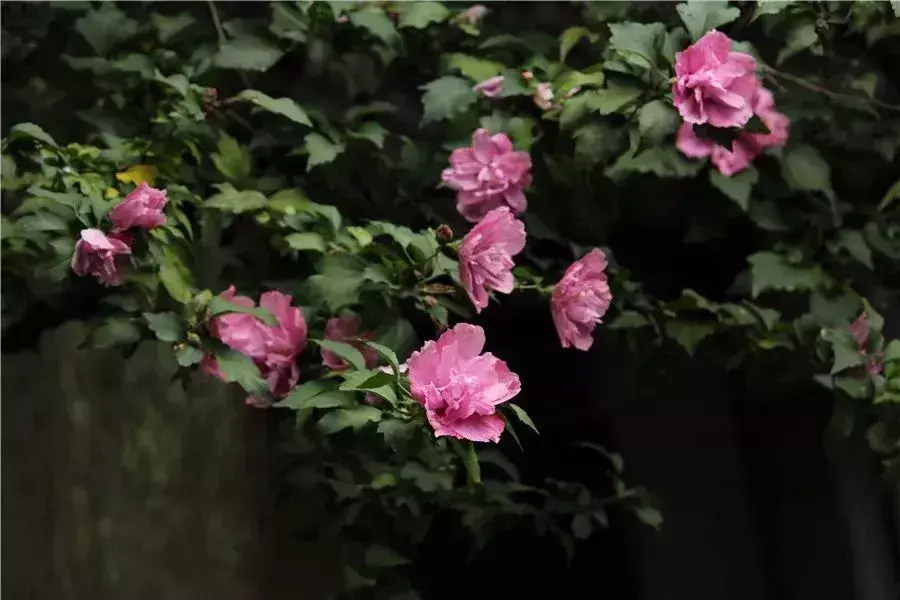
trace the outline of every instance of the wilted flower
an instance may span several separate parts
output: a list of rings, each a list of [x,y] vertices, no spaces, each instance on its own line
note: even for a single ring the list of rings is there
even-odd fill
[[[122,284],[122,269],[124,261],[124,257],[131,254],[131,246],[132,240],[126,232],[114,232],[108,235],[98,229],[83,229],[80,234],[80,238],[76,243],[71,262],[71,268],[79,276],[93,275],[101,283],[106,286],[117,286]]]
[[[521,386],[518,376],[510,371],[505,362],[488,353],[482,354],[485,341],[484,329],[470,324],[461,323],[441,335],[437,342],[429,341],[418,351],[413,353],[407,361],[411,394],[425,409],[427,419],[438,437],[447,436],[474,441],[489,441],[498,442],[505,425],[504,419],[496,411],[496,406],[509,400],[519,393]]]
[[[480,93],[485,97],[490,98],[494,98],[498,96],[502,93],[503,89],[504,76],[495,76],[480,82],[472,87],[473,91]]]
[[[473,134],[472,147],[455,149],[450,156],[450,167],[442,171],[442,180],[457,192],[457,209],[469,222],[477,222],[491,210],[507,204],[515,213],[523,212],[528,204],[522,189],[530,184],[532,162],[528,153],[514,150],[509,137],[502,133],[490,135],[486,129],[479,129]]]
[[[235,350],[252,359],[267,382],[269,390],[276,399],[285,396],[299,381],[299,369],[296,360],[305,347],[307,339],[307,325],[300,309],[291,305],[292,297],[277,291],[268,291],[260,296],[260,306],[272,313],[276,320],[276,325],[268,325],[255,317],[242,313],[229,313],[213,318],[210,323],[210,334]],[[255,307],[252,299],[236,295],[234,285],[220,295],[233,303],[248,308]],[[214,357],[206,356],[201,363],[201,370],[224,379]],[[267,405],[264,400],[250,396],[246,403],[258,407]]]
[[[692,158],[710,157],[711,161],[722,174],[729,177],[746,169],[757,156],[770,146],[779,146],[785,144],[788,138],[789,119],[775,109],[773,95],[769,90],[760,87],[753,96],[753,110],[769,131],[768,133],[751,133],[743,130],[733,141],[731,150],[711,140],[698,137],[689,123],[682,123],[676,138],[676,147],[685,155]]]
[[[165,224],[166,220],[163,210],[168,201],[166,190],[160,190],[150,187],[146,182],[142,182],[136,189],[110,211],[109,217],[117,229],[126,229],[137,227],[148,230]]]
[[[348,311],[337,317],[327,320],[324,338],[328,340],[346,342],[354,346],[363,355],[367,368],[371,368],[378,364],[378,353],[371,347],[361,342],[352,340],[351,338],[358,337],[369,340],[373,339],[373,332],[369,331],[359,333],[361,318],[357,315]],[[333,370],[342,370],[348,367],[347,363],[336,354],[323,348],[321,354],[325,366]]]
[[[508,207],[502,206],[491,211],[465,235],[459,249],[459,261],[460,279],[478,313],[489,304],[488,290],[492,289],[505,294],[512,292],[516,280],[511,271],[514,266],[513,256],[521,252],[525,245],[526,237],[524,224],[513,216]]]
[[[883,341],[872,355],[869,352],[869,347],[870,327],[867,314],[864,310],[850,326],[850,333],[857,345],[858,350],[865,358],[865,368],[867,373],[871,376],[877,375],[881,372],[882,368],[881,360],[883,355]]]
[[[543,110],[548,110],[554,106],[553,100],[554,94],[549,83],[544,82],[537,84],[533,95],[533,99],[536,105]]]
[[[675,79],[673,87],[673,102],[685,121],[692,124],[709,124],[715,127],[743,127],[753,115],[753,96],[760,84],[755,72],[756,62],[749,54],[731,51],[731,40],[720,32],[713,30],[682,52],[676,54]]]
[[[601,250],[595,248],[583,257],[571,264],[553,291],[551,301],[551,310],[553,319],[561,344],[565,348],[572,346],[580,350],[587,351],[593,343],[592,333],[610,306],[612,298],[605,270],[607,266],[606,256]]]

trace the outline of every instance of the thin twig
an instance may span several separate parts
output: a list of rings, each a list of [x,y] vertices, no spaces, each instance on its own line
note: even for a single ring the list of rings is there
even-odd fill
[[[206,0],[213,22],[218,34],[219,42],[220,46],[225,44],[227,40],[222,24],[213,0]]]
[[[873,98],[868,98],[856,95],[842,93],[833,91],[791,74],[777,70],[766,64],[762,65],[765,72],[774,77],[783,79],[804,88],[814,92],[820,93],[836,101],[841,102],[867,103],[884,110],[900,113],[900,106],[889,104]]]

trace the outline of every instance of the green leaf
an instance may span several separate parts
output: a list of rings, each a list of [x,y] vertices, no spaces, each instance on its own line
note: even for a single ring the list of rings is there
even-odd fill
[[[775,63],[780,65],[786,59],[810,47],[818,42],[818,35],[816,29],[815,23],[798,23],[787,35],[786,44],[779,53]]]
[[[754,298],[769,290],[777,290],[790,292],[812,290],[824,285],[827,281],[819,266],[807,267],[795,266],[789,262],[786,256],[771,252],[757,252],[749,257],[752,293]]]
[[[302,232],[290,234],[285,237],[285,241],[291,249],[302,251],[309,250],[324,253],[326,248],[324,239],[320,234],[313,232]]]
[[[397,6],[403,9],[399,16],[399,28],[410,27],[418,29],[425,29],[429,24],[443,22],[450,14],[449,10],[442,4],[438,2],[424,1],[402,3]]]
[[[366,370],[365,360],[362,354],[354,347],[348,343],[331,340],[312,340],[325,350],[332,352],[351,365],[354,369],[361,370]]]
[[[465,76],[476,82],[480,82],[500,74],[506,68],[502,63],[482,58],[460,53],[452,53],[444,56],[448,70],[457,70]]]
[[[840,233],[839,243],[853,258],[861,263],[871,270],[874,268],[872,257],[872,252],[867,243],[861,230],[842,230]]]
[[[203,351],[193,346],[182,346],[176,350],[175,354],[178,364],[183,367],[188,367],[198,363],[203,359],[204,355]]]
[[[885,347],[883,351],[882,360],[883,362],[900,361],[900,340],[895,339],[890,341]]]
[[[707,32],[737,19],[740,15],[740,10],[735,7],[728,7],[727,1],[720,1],[706,0],[702,1],[690,0],[686,3],[678,4],[676,10],[689,33],[695,41],[699,39]]]
[[[93,331],[90,337],[90,343],[92,347],[99,348],[112,348],[132,344],[140,340],[141,336],[141,331],[131,319],[117,318],[111,318],[106,320],[103,324]]]
[[[461,78],[452,76],[445,76],[418,88],[426,91],[422,98],[424,111],[422,121],[423,125],[429,123],[447,119],[464,112],[476,101],[477,97],[470,83]]]
[[[274,2],[270,4],[272,11],[272,16],[269,29],[272,33],[278,37],[302,43],[307,41],[308,19],[306,15],[286,2]]]
[[[252,170],[252,157],[248,149],[244,148],[232,137],[222,131],[218,140],[217,152],[211,155],[212,161],[219,172],[229,181],[239,185],[248,179]]]
[[[337,254],[326,255],[319,268],[319,273],[308,278],[307,282],[311,286],[313,293],[324,301],[331,312],[335,313],[344,307],[356,303],[359,297],[360,289],[365,280],[363,274],[366,265],[354,256]]]
[[[187,270],[181,262],[171,254],[168,254],[161,263],[158,270],[158,275],[161,282],[171,297],[178,302],[184,304],[190,301],[193,296],[190,275]]]
[[[365,555],[365,564],[370,567],[379,568],[391,568],[411,563],[410,561],[386,546],[374,545],[368,548]]]
[[[364,343],[378,352],[378,354],[384,358],[392,368],[395,373],[399,373],[399,361],[397,355],[391,348],[379,343],[367,340],[360,340]]]
[[[356,132],[349,132],[349,136],[354,138],[368,140],[378,148],[382,149],[384,145],[385,139],[388,132],[379,124],[375,122],[364,122]]]
[[[149,327],[160,341],[167,342],[176,342],[181,341],[184,337],[186,332],[182,321],[178,316],[171,312],[164,313],[144,313],[144,317],[147,322]]]
[[[277,325],[277,320],[274,315],[270,311],[263,307],[248,307],[232,302],[221,296],[215,296],[208,302],[207,311],[210,317],[231,313],[238,313],[250,315],[258,319],[267,325],[272,326]]]
[[[387,44],[391,44],[400,39],[399,35],[396,30],[393,23],[381,8],[372,8],[357,11],[350,13],[349,17],[351,22],[357,27],[364,29]]]
[[[635,516],[643,523],[656,529],[659,529],[663,521],[663,518],[660,512],[655,508],[647,506],[643,506],[638,508],[634,509]]]
[[[262,377],[258,368],[250,358],[236,351],[229,349],[221,353],[216,354],[215,358],[219,371],[226,382],[235,382],[250,394],[262,398],[267,398],[269,394],[267,383]]]
[[[607,115],[620,111],[634,102],[643,95],[643,90],[635,87],[612,87],[612,88],[590,91],[583,94],[586,98],[586,105],[588,110],[594,112],[598,112],[603,115]]]
[[[661,23],[641,24],[643,23],[625,22],[627,23],[609,23],[609,28],[612,34],[609,41],[609,47],[620,53],[626,61],[640,67],[647,68],[657,64],[659,55],[663,44],[666,32],[665,26]]]
[[[789,147],[785,150],[781,161],[782,173],[791,188],[797,190],[820,191],[830,198],[834,198],[834,193],[831,186],[831,179],[830,168],[828,164],[815,147],[804,144],[800,144]]]
[[[834,375],[848,369],[860,366],[865,363],[865,355],[858,348],[854,339],[849,331],[842,329],[829,331],[826,339],[831,345],[833,353],[833,364],[829,374]]]
[[[575,538],[583,540],[589,538],[593,531],[592,519],[590,514],[586,513],[582,513],[574,516],[572,523],[572,531]]]
[[[340,213],[334,206],[318,204],[310,201],[304,192],[296,188],[290,188],[276,192],[268,201],[268,208],[273,211],[289,215],[294,215],[300,213],[307,214],[326,219],[335,231],[339,229],[342,221]]]
[[[364,370],[362,371],[353,371],[348,374],[346,379],[338,388],[343,391],[363,391],[372,393],[377,395],[384,399],[393,406],[398,405],[398,399],[394,387],[395,380],[394,375],[375,370]]]
[[[238,190],[229,184],[219,185],[220,191],[221,192],[208,198],[202,205],[207,208],[212,208],[236,214],[258,210],[265,207],[267,203],[266,197],[261,193],[255,190]]]
[[[652,143],[660,143],[677,129],[678,121],[674,109],[667,103],[661,100],[654,100],[641,107],[638,113],[639,130],[642,137]]]
[[[138,30],[138,23],[127,17],[111,3],[102,3],[98,10],[92,10],[75,21],[74,27],[84,38],[93,49],[97,55],[104,56],[118,43],[128,39],[136,34]]]
[[[395,319],[385,322],[376,329],[375,338],[380,344],[391,349],[399,356],[406,356],[409,350],[413,348],[418,341],[412,324],[406,318],[400,317],[395,318]]]
[[[759,174],[755,167],[751,165],[749,168],[737,174],[727,177],[723,175],[716,169],[709,169],[709,176],[711,184],[739,206],[744,212],[748,212],[750,198],[753,187],[757,182],[759,178]]]
[[[170,16],[154,13],[151,16],[151,22],[156,29],[159,40],[165,45],[173,38],[196,21],[194,17],[186,12],[176,15]]]
[[[714,322],[693,321],[679,320],[670,320],[665,323],[666,334],[677,342],[689,355],[693,355],[696,348],[705,338],[715,333],[716,328]]]
[[[225,42],[213,57],[212,61],[215,66],[224,69],[265,72],[277,63],[284,53],[281,49],[265,41],[254,37],[239,37]]]
[[[587,38],[591,43],[596,42],[599,36],[584,27],[579,26],[566,29],[560,36],[559,54],[561,62],[565,62],[566,58],[569,53],[581,40]]]
[[[508,402],[504,404],[515,414],[519,421],[526,425],[536,433],[539,433],[538,429],[526,411],[517,405],[511,402]]]
[[[307,172],[319,165],[331,163],[343,152],[344,148],[343,144],[336,144],[324,136],[318,133],[310,133],[304,138],[305,144],[305,148],[309,156],[307,163]]]
[[[761,16],[778,14],[779,13],[789,6],[797,3],[797,0],[758,0],[751,22],[753,22]]]
[[[348,428],[357,430],[369,423],[379,422],[383,415],[382,411],[376,408],[369,406],[358,406],[353,408],[335,410],[326,414],[319,421],[317,425],[318,429],[328,436]]]
[[[59,147],[54,139],[40,127],[32,123],[20,123],[12,127],[9,134],[11,139],[16,139],[27,138],[36,140],[48,146],[55,147]]]
[[[606,327],[610,329],[627,329],[640,328],[648,326],[651,324],[648,318],[635,311],[629,311],[620,311],[615,317]]]
[[[311,408],[310,401],[316,396],[332,389],[326,382],[314,380],[297,386],[281,400],[273,405],[280,408],[287,408],[295,410],[299,410]]]
[[[900,179],[898,179],[889,189],[884,196],[878,206],[878,211],[883,211],[892,203],[897,199],[900,198]]]
[[[691,161],[684,158],[674,147],[652,147],[635,155],[630,152],[623,155],[611,166],[606,171],[607,176],[616,179],[630,173],[650,173],[660,177],[673,177],[678,178],[694,176],[703,167],[704,163],[699,161]]]
[[[257,90],[248,89],[241,92],[232,98],[232,101],[244,101],[249,102],[262,109],[285,117],[296,123],[307,126],[313,126],[305,111],[294,101],[285,97],[275,99]]]

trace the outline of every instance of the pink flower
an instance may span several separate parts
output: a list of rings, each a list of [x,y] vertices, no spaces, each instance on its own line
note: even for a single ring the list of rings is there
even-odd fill
[[[429,341],[418,351],[412,353],[407,362],[412,396],[424,407],[428,421],[438,437],[447,436],[474,441],[498,441],[505,425],[504,419],[496,412],[496,406],[509,400],[519,393],[521,386],[518,376],[510,371],[505,362],[488,353],[482,354],[485,338],[483,328],[462,322],[441,335],[437,342]]]
[[[485,97],[490,98],[494,98],[498,96],[502,93],[503,89],[504,76],[495,76],[480,82],[472,87],[473,91],[480,93]]]
[[[361,318],[357,314],[346,312],[340,316],[329,319],[326,324],[325,335],[325,340],[344,341],[349,343],[362,353],[367,368],[372,368],[378,364],[378,353],[372,348],[361,342],[351,340],[351,338],[358,337],[369,340],[373,339],[373,332],[367,331],[360,334]],[[325,366],[335,371],[346,369],[349,365],[337,355],[323,348],[321,354]]]
[[[489,304],[488,288],[506,294],[513,292],[515,280],[511,271],[514,266],[513,256],[521,252],[525,244],[526,236],[524,224],[513,216],[508,207],[504,206],[492,210],[464,236],[459,249],[459,259],[460,279],[478,313]]]
[[[514,151],[510,139],[503,133],[491,135],[484,129],[477,129],[473,135],[471,147],[455,149],[450,156],[450,167],[442,171],[442,180],[457,192],[457,209],[469,222],[477,222],[491,210],[500,206],[507,205],[517,213],[524,211],[527,205],[523,189],[529,185],[531,180],[530,172],[532,164],[528,152]]]
[[[551,300],[551,310],[554,322],[562,347],[567,348],[571,346],[584,351],[588,350],[593,343],[592,332],[609,308],[612,298],[605,271],[607,264],[606,256],[601,250],[595,248],[580,259],[571,264],[554,289]]]
[[[146,182],[142,182],[136,189],[110,211],[109,217],[117,229],[128,229],[134,227],[138,227],[149,230],[164,224],[166,220],[163,210],[168,201],[167,192],[150,187]]]
[[[261,375],[267,382],[269,390],[276,399],[284,396],[298,383],[300,374],[296,359],[306,346],[307,336],[307,325],[300,309],[291,305],[292,297],[277,291],[268,291],[260,296],[260,306],[270,311],[276,319],[276,324],[270,326],[253,316],[242,313],[229,313],[215,317],[209,324],[210,334],[235,350],[251,358],[260,370]],[[234,285],[220,295],[237,305],[251,308],[256,306],[252,299],[236,295]],[[201,363],[201,371],[224,379],[214,357],[206,356]],[[256,406],[264,405],[266,401],[250,396],[246,403]]]
[[[682,123],[676,138],[676,147],[685,155],[692,158],[710,157],[711,161],[722,174],[728,177],[746,169],[756,157],[768,147],[782,145],[787,142],[789,119],[775,110],[773,97],[770,91],[761,87],[754,95],[753,109],[770,132],[766,133],[756,133],[742,132],[734,139],[731,150],[708,139],[702,139],[698,137],[689,123]]]
[[[755,73],[756,63],[750,55],[731,51],[731,41],[726,35],[713,30],[682,52],[676,54],[676,78],[673,87],[673,102],[685,121],[692,124],[709,124],[715,127],[743,127],[753,115],[752,100],[759,83]]]
[[[850,333],[857,345],[859,351],[865,358],[865,368],[867,373],[871,376],[877,375],[881,372],[882,368],[881,360],[883,355],[883,341],[873,354],[869,354],[869,344],[870,328],[866,312],[864,310],[850,326]]]
[[[548,110],[554,106],[553,102],[554,94],[549,83],[543,82],[537,85],[533,96],[533,100],[536,105],[543,110]]]
[[[106,286],[117,286],[122,284],[122,269],[124,265],[124,257],[131,254],[132,237],[124,232],[113,232],[108,235],[98,229],[83,229],[80,234],[80,238],[76,243],[71,262],[71,268],[79,276],[93,275],[101,283]]]

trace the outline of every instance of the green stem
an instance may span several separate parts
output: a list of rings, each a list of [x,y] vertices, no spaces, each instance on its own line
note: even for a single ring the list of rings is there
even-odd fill
[[[474,443],[470,442],[465,445],[465,456],[467,476],[467,480],[470,487],[473,487],[481,484],[481,478],[480,465],[475,448]]]

